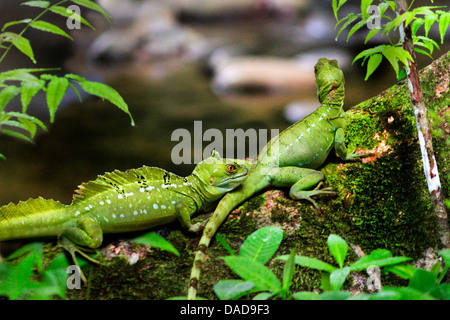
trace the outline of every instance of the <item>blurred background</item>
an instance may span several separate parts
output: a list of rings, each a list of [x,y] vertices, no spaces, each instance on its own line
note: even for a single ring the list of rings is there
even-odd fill
[[[85,95],[82,104],[70,88],[48,132],[39,134],[32,145],[0,134],[0,152],[8,158],[0,163],[0,205],[41,196],[70,204],[73,192],[80,183],[94,179],[104,172],[134,168],[144,165],[160,167],[181,175],[188,175],[195,164],[174,165],[171,158],[172,150],[180,141],[170,141],[174,129],[183,128],[193,133],[194,121],[201,120],[203,132],[210,128],[217,128],[225,134],[225,129],[284,129],[318,107],[313,69],[318,57],[337,58],[346,76],[345,108],[349,108],[381,92],[395,83],[395,75],[390,66],[384,62],[368,81],[364,81],[366,69],[359,62],[351,63],[356,54],[370,46],[385,43],[385,38],[374,37],[366,47],[363,43],[369,29],[363,28],[346,43],[348,30],[343,32],[336,42],[335,20],[330,0],[97,0],[98,4],[112,15],[111,24],[96,12],[81,8],[81,13],[97,30],[92,30],[85,26],[69,31],[74,41],[52,34],[31,30],[25,34],[34,48],[37,65],[15,50],[10,51],[0,66],[0,71],[25,67],[60,67],[58,74],[75,73],[89,79],[106,83],[117,90],[128,104],[136,123],[135,127],[131,126],[128,116],[111,104]],[[0,26],[9,21],[35,17],[42,9],[21,6],[19,0],[0,0]],[[49,118],[44,95],[33,97],[29,112],[47,123]],[[360,12],[360,1],[348,1],[338,15],[343,18],[348,12]],[[43,19],[66,29],[66,19],[47,12]],[[450,48],[447,42],[433,56],[438,57]],[[430,63],[431,58],[420,56],[420,68]],[[20,108],[20,101],[13,101],[8,108]],[[437,30],[431,30],[431,37],[439,41]],[[434,1],[434,5],[448,5],[447,1]],[[203,148],[210,143],[204,141]]]

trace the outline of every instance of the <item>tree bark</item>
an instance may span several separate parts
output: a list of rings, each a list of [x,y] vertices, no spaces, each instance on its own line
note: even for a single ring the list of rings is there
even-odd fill
[[[416,64],[416,57],[412,38],[411,25],[405,26],[403,22],[399,27],[403,48],[412,56],[413,61],[409,60],[408,70],[407,72],[408,86],[411,96],[411,100],[413,108],[422,156],[424,171],[428,186],[432,202],[438,222],[441,241],[444,247],[450,248],[449,235],[448,219],[444,201],[441,189],[441,185],[438,168],[433,149],[433,145],[431,135],[431,128],[428,119],[428,113],[424,103],[423,96]],[[407,11],[407,5],[406,0],[395,0],[396,6],[397,14],[401,15]]]

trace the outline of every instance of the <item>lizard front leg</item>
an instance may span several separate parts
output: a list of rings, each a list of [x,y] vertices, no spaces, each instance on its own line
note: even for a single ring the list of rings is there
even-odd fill
[[[335,137],[335,142],[334,147],[338,156],[342,159],[348,161],[354,160],[358,160],[360,159],[371,155],[371,153],[361,154],[355,152],[355,150],[349,152],[344,142],[345,138],[344,128],[340,128],[336,130]]]
[[[291,186],[289,194],[291,198],[297,200],[304,199],[310,201],[316,209],[319,209],[318,205],[312,197],[313,196],[324,194],[331,195],[335,194],[331,188],[321,188],[324,177],[323,173],[320,171],[307,168],[289,167],[278,168],[271,176],[272,186],[282,187]]]
[[[202,230],[207,220],[194,224],[192,224],[191,219],[191,215],[192,211],[196,211],[190,208],[187,204],[183,203],[177,203],[175,207],[175,214],[181,225],[184,229],[190,232],[197,233]]]

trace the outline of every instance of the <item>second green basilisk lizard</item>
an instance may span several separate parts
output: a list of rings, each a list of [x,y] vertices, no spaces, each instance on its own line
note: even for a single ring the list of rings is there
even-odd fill
[[[309,201],[317,208],[317,204],[311,197],[317,195],[335,193],[329,188],[320,189],[325,175],[317,169],[323,165],[333,147],[338,156],[344,160],[355,160],[370,155],[369,153],[362,155],[353,151],[349,153],[344,143],[344,126],[345,126],[343,105],[344,93],[344,76],[336,60],[329,60],[325,58],[320,58],[314,68],[318,99],[321,104],[319,108],[305,118],[294,124],[269,141],[259,154],[257,162],[250,167],[248,177],[245,182],[222,198],[206,226],[201,237],[192,268],[188,292],[188,299],[195,300],[202,265],[206,259],[206,250],[214,235],[231,210],[247,199],[264,189],[271,186],[278,187],[290,187],[289,196],[294,199],[305,199]]]

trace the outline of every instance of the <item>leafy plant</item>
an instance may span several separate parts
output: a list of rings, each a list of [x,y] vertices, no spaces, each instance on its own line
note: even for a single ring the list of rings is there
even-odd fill
[[[156,248],[170,252],[178,256],[180,255],[178,251],[174,248],[172,244],[162,237],[160,236],[155,232],[149,232],[139,237],[132,239],[133,242],[140,244],[146,245],[151,247]]]
[[[283,233],[281,229],[277,227],[269,226],[260,229],[251,234],[244,242],[240,248],[238,256],[234,255],[222,258],[228,266],[242,278],[242,280],[222,280],[214,286],[214,290],[217,296],[221,299],[236,299],[251,293],[262,292],[253,299],[267,299],[273,296],[278,296],[284,298],[287,296],[293,272],[293,263],[287,264],[283,274],[283,282],[279,281],[273,272],[264,266],[278,249],[283,237]]]
[[[50,118],[50,123],[54,122],[55,114],[69,86],[73,90],[81,101],[81,97],[75,85],[78,84],[85,92],[99,97],[110,102],[129,115],[133,126],[134,121],[125,102],[116,90],[105,84],[88,80],[80,76],[72,74],[67,74],[61,77],[52,74],[44,73],[56,69],[42,68],[19,68],[0,73],[0,131],[4,134],[31,142],[39,128],[46,131],[47,127],[42,121],[28,114],[27,109],[33,97],[40,91],[45,91]],[[17,49],[29,58],[32,62],[36,63],[33,50],[29,40],[23,34],[30,28],[72,39],[69,34],[57,26],[41,19],[44,14],[51,13],[72,19],[94,29],[94,28],[84,17],[61,5],[70,3],[85,7],[100,13],[109,21],[110,17],[100,6],[89,0],[62,0],[53,5],[48,1],[28,1],[21,4],[27,6],[41,8],[42,12],[33,19],[28,18],[17,21],[13,21],[3,24],[0,35],[0,50],[4,50],[0,58],[0,63],[2,63],[6,55],[13,48]],[[6,105],[20,95],[21,111],[5,111]],[[25,25],[20,33],[16,33],[6,30],[10,27],[21,24]],[[0,158],[5,158],[1,153]]]
[[[49,265],[45,267],[43,251],[43,243],[39,242],[34,242],[24,246],[10,255],[5,260],[0,262],[0,296],[5,296],[12,300],[19,299],[25,299],[30,300],[37,299],[41,300],[54,299],[65,299],[67,286],[68,272],[68,268],[71,264],[62,252],[55,256]],[[132,241],[179,255],[178,251],[166,240],[154,232],[150,232],[132,240]],[[82,269],[87,263],[84,259],[79,262]]]
[[[332,234],[328,237],[327,243],[330,253],[336,262],[337,266],[332,265],[317,259],[296,254],[292,252],[288,255],[283,255],[274,259],[286,261],[281,282],[270,269],[264,266],[278,249],[282,239],[282,231],[279,227],[270,226],[259,229],[248,237],[241,246],[238,257],[232,251],[230,256],[222,258],[231,269],[243,279],[237,279],[221,280],[214,286],[214,290],[219,299],[227,300],[236,299],[252,294],[256,294],[253,299],[267,299],[272,298],[305,300],[360,299],[376,300],[381,299],[449,299],[449,284],[441,283],[450,266],[450,250],[440,251],[445,265],[441,272],[439,262],[429,271],[418,269],[410,265],[402,264],[412,259],[405,257],[394,257],[390,251],[383,249],[377,249],[346,266],[345,261],[349,246],[340,236]],[[350,272],[362,272],[374,267],[383,269],[411,281],[407,287],[387,287],[374,294],[359,294],[353,297],[350,292],[342,290],[344,283]],[[291,293],[290,290],[296,265],[315,269],[323,272],[321,289],[322,293],[309,292],[303,291]]]
[[[376,70],[384,58],[390,63],[396,74],[397,78],[406,76],[400,72],[399,60],[408,69],[408,60],[414,60],[410,53],[402,47],[402,43],[401,39],[394,40],[391,32],[396,30],[404,23],[405,27],[411,26],[414,49],[416,52],[427,55],[431,58],[435,48],[439,49],[438,43],[429,37],[429,32],[434,23],[439,23],[440,41],[443,44],[444,37],[450,21],[450,12],[443,11],[441,6],[422,6],[393,17],[391,13],[396,13],[396,5],[395,1],[389,0],[380,0],[377,6],[378,14],[371,15],[369,10],[374,1],[372,0],[361,0],[361,13],[350,12],[344,17],[338,20],[338,10],[348,1],[344,0],[333,0],[332,5],[333,11],[337,21],[335,28],[340,26],[336,38],[336,40],[345,28],[351,27],[346,40],[348,42],[352,35],[360,29],[373,23],[373,19],[377,19],[379,25],[371,29],[367,34],[365,40],[365,44],[376,35],[379,34],[386,36],[391,44],[387,45],[380,45],[363,51],[354,58],[353,63],[362,58],[362,64],[367,63],[367,68],[365,80]],[[424,31],[424,35],[421,35],[420,31]]]
[[[62,253],[58,254],[48,266],[44,268],[42,243],[35,242],[26,245],[12,254],[4,261],[0,265],[0,295],[5,296],[12,300],[17,299],[50,299],[59,298],[64,299],[66,295],[65,287],[66,289],[67,268],[70,264]]]

